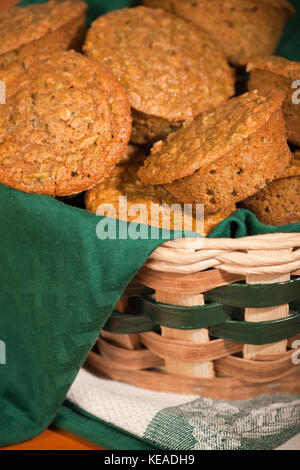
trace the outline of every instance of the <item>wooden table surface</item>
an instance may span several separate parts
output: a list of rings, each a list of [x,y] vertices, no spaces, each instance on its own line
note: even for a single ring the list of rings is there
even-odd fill
[[[0,450],[68,450],[104,450],[97,446],[74,435],[68,433],[64,431],[56,429],[51,429],[53,430],[48,430],[39,436],[32,440],[24,443],[12,446],[7,447]]]
[[[51,429],[53,430],[48,430],[38,437],[28,442],[21,444],[13,446],[8,447],[0,450],[104,450],[78,437],[63,431],[56,429]],[[18,0],[1,0],[0,5],[0,11],[3,11],[8,8],[18,3]]]

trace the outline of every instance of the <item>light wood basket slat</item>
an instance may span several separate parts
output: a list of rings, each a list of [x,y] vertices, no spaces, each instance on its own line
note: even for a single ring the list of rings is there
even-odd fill
[[[89,365],[114,380],[121,380],[134,385],[154,390],[178,393],[191,393],[219,399],[238,400],[245,399],[267,393],[300,393],[300,367],[291,360],[300,351],[293,349],[295,342],[300,340],[300,332],[295,330],[295,336],[270,345],[258,346],[247,345],[227,340],[209,338],[207,329],[197,330],[179,330],[163,327],[161,332],[151,332],[139,333],[135,337],[138,344],[134,350],[124,349],[119,338],[114,339],[114,335],[105,333],[98,343],[99,354],[93,353],[88,358]],[[136,276],[137,281],[156,291],[158,300],[168,304],[189,306],[204,304],[204,294],[217,288],[242,281],[251,284],[272,284],[287,281],[293,276],[300,276],[300,233],[286,234],[282,233],[255,236],[238,239],[215,239],[199,238],[168,241],[156,250]],[[290,315],[288,304],[265,308],[245,308],[245,320],[252,322],[276,320]]]

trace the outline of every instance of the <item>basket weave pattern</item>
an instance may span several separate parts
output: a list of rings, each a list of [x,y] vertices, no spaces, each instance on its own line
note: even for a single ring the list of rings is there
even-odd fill
[[[196,394],[218,399],[240,400],[268,393],[300,393],[300,367],[295,359],[300,357],[300,245],[300,234],[275,234],[249,237],[238,239],[186,239],[167,242],[155,251],[137,275],[136,280],[148,288],[139,295],[129,289],[117,307],[120,313],[115,313],[106,326],[97,344],[99,353],[90,353],[88,364],[113,379],[154,390],[178,393]]]

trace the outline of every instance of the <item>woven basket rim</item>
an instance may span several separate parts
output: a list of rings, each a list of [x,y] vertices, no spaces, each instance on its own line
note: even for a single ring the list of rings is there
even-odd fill
[[[206,270],[210,268],[214,268],[231,273],[243,275],[288,274],[298,271],[300,267],[300,233],[277,233],[275,234],[265,234],[234,239],[230,238],[194,238],[178,239],[166,242],[152,253],[145,265],[149,270],[169,273],[192,274]]]

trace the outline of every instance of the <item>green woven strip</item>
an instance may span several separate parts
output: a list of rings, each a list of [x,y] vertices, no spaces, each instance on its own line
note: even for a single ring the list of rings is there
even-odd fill
[[[228,309],[222,305],[214,302],[203,306],[187,307],[176,306],[159,303],[148,296],[144,296],[143,298],[139,297],[133,299],[133,305],[139,313],[148,317],[154,324],[170,328],[189,330],[205,328],[222,323],[230,318],[230,309]]]
[[[252,345],[262,345],[275,343],[292,337],[300,332],[300,313],[295,314],[283,319],[266,322],[259,322],[255,323],[245,322],[241,322],[230,320],[223,324],[210,328],[210,334],[215,337],[230,341]]]
[[[298,277],[289,281],[275,284],[264,284],[250,285],[238,283],[229,285],[212,290],[205,295],[205,301],[214,301],[226,305],[244,308],[264,308],[282,305],[293,302],[300,299],[300,278]]]
[[[214,337],[240,343],[256,345],[271,344],[292,337],[300,332],[300,307],[299,303],[291,304],[291,308],[295,313],[286,318],[267,322],[257,322],[257,323],[233,320],[237,317],[237,309],[215,303],[211,303],[203,306],[189,307],[174,306],[160,303],[156,303],[153,299],[148,296],[143,298],[139,297],[132,299],[132,301],[139,314],[122,314],[115,312],[106,324],[104,329],[112,333],[123,334],[133,334],[156,330],[160,326],[164,326],[170,328],[186,330],[192,330],[204,328],[209,328],[210,334]]]
[[[104,327],[104,330],[111,333],[120,334],[134,334],[146,332],[151,331],[157,329],[157,327],[147,316],[138,314],[126,314],[114,312]]]

